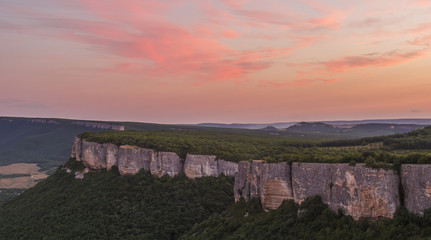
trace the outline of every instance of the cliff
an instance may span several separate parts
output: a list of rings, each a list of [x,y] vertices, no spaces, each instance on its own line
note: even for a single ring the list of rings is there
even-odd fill
[[[410,212],[414,212],[423,215],[426,208],[431,208],[431,165],[429,164],[420,165],[410,164],[405,164],[401,166],[401,172],[402,188],[404,192],[404,205]]]
[[[355,219],[362,217],[370,218],[374,219],[379,218],[392,218],[396,210],[400,205],[399,184],[400,180],[396,171],[390,170],[367,168],[362,163],[355,166],[350,166],[347,164],[329,164],[307,163],[293,163],[292,168],[292,186],[294,194],[294,201],[301,202],[308,196],[318,195],[322,197],[322,201],[328,204],[330,208],[336,211],[340,209],[346,214],[350,215]]]
[[[176,153],[170,152],[159,152],[149,149],[126,145],[118,146],[109,143],[101,144],[92,142],[88,142],[75,137],[72,144],[72,148],[71,157],[83,162],[86,167],[93,170],[110,169],[116,165],[121,175],[138,173],[141,169],[159,177],[166,175],[173,177],[181,172],[185,172],[186,176],[192,179],[207,176],[218,176],[221,174],[228,176],[235,176],[238,170],[238,164],[221,160],[217,160],[216,156],[206,155],[196,155],[188,154],[184,162],[181,159]]]
[[[234,192],[235,201],[238,201],[241,197],[247,200],[251,198],[260,198],[264,209],[275,209],[286,199],[291,199],[293,198],[291,186],[290,167],[287,163],[279,163],[271,164],[256,160],[252,162],[240,162],[238,166],[238,173],[235,179]]]
[[[187,154],[184,161],[174,152],[159,152],[134,146],[117,146],[113,144],[99,144],[76,138],[73,140],[71,157],[83,162],[86,167],[93,170],[109,169],[116,165],[121,175],[130,174],[135,174],[141,170],[149,172],[153,175],[160,177],[166,175],[173,177],[182,172],[189,178],[193,179],[207,176],[218,176],[222,174],[229,176],[235,176],[234,193],[235,202],[241,198],[248,200],[252,198],[259,198],[265,210],[276,209],[285,200],[291,199],[298,203],[300,203],[310,196],[319,195],[324,203],[328,204],[331,209],[335,211],[340,209],[346,214],[351,215],[355,220],[364,217],[373,219],[386,218],[392,218],[397,208],[404,202],[408,210],[423,215],[425,208],[431,208],[431,165],[402,165],[400,174],[394,170],[367,168],[363,163],[352,166],[344,164],[302,163],[268,163],[258,160],[235,163],[219,159],[213,155],[203,155]],[[80,173],[79,178],[83,178],[86,171]],[[402,190],[404,194],[400,194],[400,185]]]

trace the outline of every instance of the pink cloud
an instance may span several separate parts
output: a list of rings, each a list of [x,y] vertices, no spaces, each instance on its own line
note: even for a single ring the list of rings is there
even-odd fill
[[[431,35],[426,35],[428,36],[419,37],[413,40],[414,41],[409,41],[409,43],[413,45],[424,46],[430,46],[431,44]]]
[[[233,30],[229,29],[223,31],[223,35],[225,38],[229,38],[233,39],[238,38],[239,34]]]
[[[258,48],[247,50],[239,50],[231,49],[218,39],[229,38],[234,39],[239,37],[238,33],[231,29],[227,29],[223,26],[215,29],[210,29],[211,25],[195,26],[191,28],[177,24],[166,18],[164,12],[172,8],[171,4],[182,5],[181,1],[156,2],[126,1],[111,1],[101,2],[85,0],[80,0],[78,6],[83,13],[88,13],[91,18],[78,19],[55,16],[44,16],[34,13],[32,19],[37,28],[26,27],[26,31],[32,34],[37,34],[85,44],[100,52],[122,57],[142,63],[133,65],[121,63],[115,64],[110,70],[116,72],[130,72],[135,73],[139,67],[147,74],[170,77],[187,76],[198,81],[221,81],[244,78],[248,74],[270,67],[274,63],[269,59],[291,53],[285,48]]]
[[[425,56],[425,50],[416,50],[418,51],[413,51],[401,53],[396,51],[388,52],[380,54],[378,53],[374,53],[366,55],[356,56],[347,56],[337,59],[319,63],[317,64],[322,65],[326,68],[328,72],[332,73],[343,72],[351,69],[371,67],[384,67],[396,65],[411,61],[418,58]]]
[[[323,83],[327,84],[336,82],[340,80],[341,79],[335,78],[329,78],[331,79],[323,78],[304,78],[296,80],[294,82],[295,87],[296,86],[303,86],[310,85],[318,83]]]
[[[420,6],[424,6],[426,7],[431,5],[431,2],[428,0],[412,0],[413,3]]]

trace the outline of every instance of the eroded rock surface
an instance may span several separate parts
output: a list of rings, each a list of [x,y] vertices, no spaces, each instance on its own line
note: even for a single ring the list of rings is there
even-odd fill
[[[294,200],[299,203],[303,201],[306,197],[317,195],[321,196],[323,202],[328,204],[330,208],[336,211],[340,208],[346,214],[351,215],[355,220],[361,217],[372,218],[392,218],[396,210],[400,205],[399,184],[399,177],[395,170],[390,170],[367,168],[362,163],[355,166],[350,166],[347,164],[331,164],[309,163],[293,163],[292,168],[292,178],[293,184]]]
[[[362,163],[355,166],[350,166],[347,164],[333,164],[332,178],[331,201],[329,205],[333,210],[342,209],[345,214],[350,214],[355,220],[361,217],[372,218],[392,218],[396,210],[400,205],[399,185],[400,181],[398,174],[394,170],[390,170],[367,168]]]
[[[281,163],[264,163],[262,167],[261,182],[261,202],[264,209],[275,209],[279,207],[284,200],[289,199],[293,199],[293,194],[291,186],[290,167],[287,163],[283,162]]]
[[[72,143],[72,147],[71,158],[75,158],[77,161],[81,161],[81,154],[82,140],[80,138],[76,137],[75,136]]]
[[[242,161],[238,163],[238,172],[235,178],[234,187],[234,194],[235,202],[239,201],[241,197],[242,198],[246,200],[250,199],[250,191],[251,171],[251,167],[252,163],[247,161]]]
[[[109,144],[103,144],[103,147],[105,151],[106,165],[107,170],[110,170],[113,166],[117,166],[118,165],[118,161],[119,147],[114,144],[113,144],[107,143]]]
[[[84,165],[92,169],[98,170],[107,168],[106,161],[106,150],[104,146],[100,144],[92,142],[88,142],[84,140],[82,140],[82,149],[81,160],[83,161]]]
[[[308,197],[317,195],[321,196],[323,202],[328,203],[330,202],[331,192],[331,164],[301,163],[292,163],[292,174],[293,198],[295,202],[300,203]]]
[[[137,174],[142,168],[146,171],[150,171],[150,163],[154,157],[154,151],[151,149],[140,148],[135,146],[124,145],[119,147],[118,162],[118,169],[121,175],[128,174]]]
[[[183,167],[180,157],[175,153],[171,152],[158,152],[155,157],[151,160],[150,164],[150,168],[151,174],[160,177],[164,175],[168,175],[171,177],[173,177],[182,171],[182,167]]]
[[[225,174],[223,175],[230,176],[235,176],[238,172],[238,163],[222,160],[219,160],[217,161],[218,165],[218,175]]]
[[[234,188],[235,200],[238,201],[241,197],[247,200],[251,198],[260,198],[264,209],[276,209],[284,200],[293,198],[292,189],[291,190],[290,166],[286,163],[266,163],[262,161],[256,160],[252,162],[240,162],[238,166],[238,173],[235,179],[235,184]]]
[[[402,184],[404,192],[404,202],[405,206],[409,211],[417,213],[423,215],[425,209],[431,208],[431,164],[405,164],[401,166],[401,176]]]
[[[185,173],[187,177],[192,179],[207,176],[218,176],[218,165],[216,160],[216,156],[212,155],[199,155],[187,154],[184,164],[184,173]]]

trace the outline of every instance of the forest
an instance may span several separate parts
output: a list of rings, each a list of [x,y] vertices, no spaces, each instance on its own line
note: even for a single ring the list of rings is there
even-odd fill
[[[397,168],[403,163],[431,163],[431,126],[408,133],[354,140],[325,141],[320,139],[308,140],[272,135],[214,132],[178,130],[161,130],[135,131],[91,133],[87,132],[79,135],[79,137],[88,141],[102,143],[113,143],[117,145],[131,145],[163,151],[175,152],[184,159],[187,153],[216,155],[220,159],[231,161],[264,160],[268,162],[311,162],[334,163],[367,163],[370,167]],[[370,147],[374,143],[377,147]]]
[[[206,219],[212,214],[221,212],[233,204],[233,177],[203,178],[193,180],[186,178],[184,174],[171,178],[166,176],[161,178],[154,177],[148,173],[142,172],[134,176],[120,176],[116,167],[108,171],[86,174],[85,179],[79,180],[75,179],[73,174],[68,173],[60,167],[55,174],[13,199],[0,206],[0,239],[171,239],[176,239],[182,234],[189,230],[193,225]],[[82,164],[72,159],[63,166],[75,170],[82,169]]]

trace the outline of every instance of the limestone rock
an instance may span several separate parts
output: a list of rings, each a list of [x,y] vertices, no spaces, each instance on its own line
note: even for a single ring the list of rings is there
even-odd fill
[[[355,166],[350,166],[347,164],[334,164],[331,177],[332,181],[330,208],[334,210],[342,209],[345,214],[350,214],[355,220],[364,217],[373,219],[382,218],[392,218],[396,210],[400,205],[399,184],[400,182],[398,174],[393,170],[366,168],[364,164],[358,164]]]
[[[111,166],[117,166],[118,164],[118,159],[119,147],[114,144],[106,143],[108,144],[103,144],[102,147],[103,147],[105,152],[106,166],[107,170],[109,170],[113,167]]]
[[[171,152],[158,152],[155,157],[152,158],[150,164],[150,168],[151,174],[160,177],[164,175],[168,175],[171,177],[173,177],[182,171],[182,167],[183,167],[180,157],[175,153]]]
[[[261,177],[261,202],[264,209],[275,209],[279,207],[284,200],[289,199],[293,199],[293,194],[290,173],[290,167],[287,163],[283,162],[281,163],[264,163],[263,165]]]
[[[133,175],[139,172],[139,170],[143,168],[146,171],[150,171],[150,163],[154,157],[154,151],[151,149],[140,148],[135,146],[124,145],[119,147],[118,160],[118,169],[121,175],[127,174],[131,174]]]
[[[236,175],[238,172],[238,163],[231,162],[223,160],[219,160],[217,161],[218,167],[218,175],[225,174],[223,175],[230,176],[236,176]]]
[[[340,208],[346,214],[351,215],[355,220],[361,217],[372,218],[392,218],[396,208],[400,206],[399,183],[399,177],[394,170],[390,170],[367,168],[362,163],[355,166],[350,166],[346,164],[297,163],[293,163],[292,168],[292,177],[294,197],[295,202],[300,203],[307,197],[317,195],[321,196],[323,202],[328,204],[330,208],[336,211]]]
[[[234,191],[235,201],[238,201],[241,197],[247,200],[251,198],[260,198],[264,209],[276,209],[284,200],[293,198],[293,195],[291,187],[290,166],[286,163],[265,163],[262,161],[256,160],[252,162],[240,162],[238,165],[238,173],[235,179]]]
[[[184,171],[187,177],[192,179],[207,176],[218,176],[218,168],[216,158],[216,156],[210,155],[197,155],[187,154],[184,165]]]
[[[239,201],[241,197],[245,200],[249,200],[250,192],[251,171],[251,167],[252,163],[247,161],[242,161],[238,163],[238,172],[236,176],[235,175],[234,190],[234,194],[235,202]]]
[[[323,203],[329,203],[331,194],[330,190],[331,180],[331,164],[317,163],[292,163],[292,182],[293,198],[295,202],[300,204],[308,197],[317,195],[321,196]]]
[[[84,165],[92,169],[98,170],[107,168],[106,161],[106,153],[104,147],[100,144],[92,142],[87,142],[86,140],[82,140],[82,149],[81,160],[83,161]]]
[[[431,208],[431,164],[403,164],[401,167],[401,176],[402,184],[404,192],[404,203],[406,208],[411,212],[417,213],[423,215],[426,208]]]
[[[75,136],[72,143],[72,147],[71,158],[75,158],[77,161],[81,161],[81,153],[82,143],[81,139]]]

